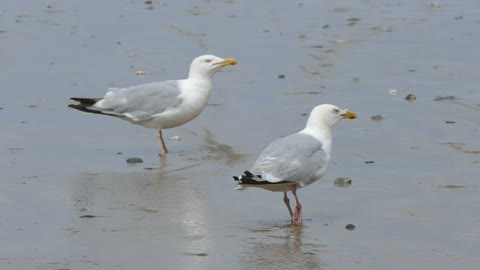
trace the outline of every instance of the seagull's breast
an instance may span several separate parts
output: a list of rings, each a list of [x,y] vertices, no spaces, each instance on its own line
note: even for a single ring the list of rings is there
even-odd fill
[[[208,103],[211,93],[211,88],[210,84],[195,84],[184,81],[180,86],[182,92],[180,95],[182,102],[175,107],[169,108],[163,112],[154,116],[152,120],[150,121],[153,126],[164,129],[173,128],[184,124],[194,119],[201,113]]]

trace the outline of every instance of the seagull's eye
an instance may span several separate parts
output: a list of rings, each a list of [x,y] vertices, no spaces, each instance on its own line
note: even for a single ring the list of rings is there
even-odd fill
[[[333,113],[338,114],[339,113],[339,109],[333,109]]]
[[[210,59],[205,60],[206,63],[209,63],[213,61]]]

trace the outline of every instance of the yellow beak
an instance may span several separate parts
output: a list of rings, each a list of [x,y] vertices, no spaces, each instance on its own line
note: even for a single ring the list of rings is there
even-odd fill
[[[357,118],[356,114],[354,112],[348,111],[340,115],[344,118],[351,119],[353,119]]]
[[[231,65],[235,65],[237,64],[237,60],[233,58],[226,58],[222,61],[214,64],[215,65],[226,66]]]

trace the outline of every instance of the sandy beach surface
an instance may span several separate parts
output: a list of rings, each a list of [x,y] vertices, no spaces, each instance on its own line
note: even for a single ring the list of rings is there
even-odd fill
[[[3,0],[0,9],[0,126],[0,268],[4,270],[151,269],[475,269],[480,263],[480,120],[480,101],[478,51],[480,40],[480,5],[478,1],[272,1],[207,0],[199,1],[23,1]],[[155,81],[185,78],[192,58],[204,54],[237,58],[238,65],[225,68],[214,77],[214,89],[209,105],[198,118],[183,126],[163,131],[170,153],[161,161],[153,131],[108,117],[83,114],[66,107],[71,96],[102,97],[109,87],[122,87]],[[332,159],[327,174],[319,181],[298,192],[304,208],[304,226],[292,226],[280,193],[252,189],[237,191],[231,177],[249,169],[259,153],[269,142],[302,129],[313,106],[327,102],[357,112],[358,120],[340,122],[335,126]],[[339,177],[351,177],[351,187],[336,187],[333,181]],[[142,158],[143,164],[127,164],[127,158]],[[410,92],[416,96],[415,100],[404,99]],[[345,229],[351,223],[355,230]]]

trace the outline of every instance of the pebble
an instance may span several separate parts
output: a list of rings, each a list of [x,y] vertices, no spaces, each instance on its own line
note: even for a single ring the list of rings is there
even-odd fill
[[[445,121],[446,124],[454,124],[457,122],[453,121]]]
[[[383,116],[379,115],[373,115],[375,116],[371,116],[371,120],[376,121],[380,121],[384,119]]]
[[[137,76],[142,77],[146,76],[146,71],[141,70],[137,70],[135,73]]]
[[[349,187],[352,183],[352,179],[348,177],[340,177],[334,180],[334,182],[335,186],[340,187]]]
[[[97,217],[94,215],[89,215],[88,214],[80,216],[80,218],[93,218]]]
[[[404,98],[408,101],[412,101],[416,100],[416,96],[412,93],[410,93]]]
[[[370,164],[374,163],[374,161],[365,161],[366,164]]]
[[[174,136],[169,139],[172,141],[180,141],[181,139],[181,137],[179,136]]]
[[[143,160],[140,158],[135,157],[133,158],[129,158],[125,161],[130,164],[143,163]]]
[[[285,75],[284,74],[280,74],[279,76],[278,74],[278,79],[284,79],[285,77]]]
[[[355,225],[351,224],[347,224],[345,228],[348,230],[354,230],[355,229]]]

